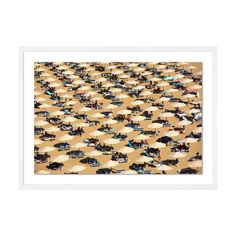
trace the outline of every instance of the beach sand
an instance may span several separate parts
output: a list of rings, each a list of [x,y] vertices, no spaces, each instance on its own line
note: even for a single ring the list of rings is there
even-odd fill
[[[49,84],[56,84],[56,90],[64,89],[66,93],[57,93],[61,95],[71,95],[72,97],[67,99],[76,102],[72,107],[75,112],[82,113],[77,111],[85,106],[78,99],[73,97],[75,90],[68,92],[68,87],[64,87],[62,81],[54,73],[50,68],[42,63],[35,63],[35,70],[40,68],[44,70],[42,77],[35,77],[35,89],[36,94],[35,99],[43,100],[40,104],[47,104],[51,107],[46,107],[35,108],[35,112],[42,111],[48,111],[50,114],[59,110],[62,108],[52,105],[56,102],[51,100],[49,96],[44,93],[45,89],[41,84],[36,81],[40,80],[50,80]],[[78,174],[96,174],[97,170],[102,168],[105,163],[111,160],[111,155],[103,155],[95,157],[101,165],[97,167],[92,167],[88,164],[84,164],[80,162],[81,158],[74,159],[70,158],[63,163],[64,165],[61,170],[51,170],[47,168],[48,164],[59,155],[67,155],[68,150],[64,151],[58,151],[56,147],[55,150],[47,153],[51,156],[46,163],[35,163],[35,174],[40,173],[43,169],[48,174],[60,174],[70,173],[70,168],[77,165],[86,167]],[[198,151],[202,156],[202,140],[189,144],[189,152],[186,152],[186,156],[178,159],[179,163],[176,165],[171,165],[171,170],[164,171],[168,174],[177,174],[178,170],[189,167],[189,158],[195,156]],[[128,155],[128,162],[120,164],[112,168],[115,170],[129,170],[129,166],[137,162],[143,151],[148,147],[143,147],[134,151]],[[86,139],[93,137],[88,134],[98,129],[107,118],[97,119],[102,123],[94,126],[83,127],[85,133],[81,136],[75,135],[72,140],[66,141],[72,146],[78,142],[82,142]],[[58,131],[52,133],[56,135],[55,141],[44,141],[40,144],[35,145],[39,148],[39,153],[42,148],[47,146],[52,147],[57,143],[61,142],[60,138],[68,133],[68,131]],[[104,108],[111,103],[111,99],[103,99],[103,95],[98,93],[90,97],[102,97],[97,103],[103,103],[103,109],[93,109],[84,113],[90,117],[95,113],[99,113],[103,111],[110,111]],[[186,125],[184,133],[172,138],[177,141],[184,140],[186,136],[201,125],[202,121],[194,121],[191,125]],[[173,153],[170,145],[160,149],[160,157],[153,158],[158,162],[170,159],[176,159],[169,156]],[[114,118],[119,111],[126,109],[134,101],[140,98],[130,97],[123,99],[123,105],[111,110]],[[145,130],[152,130],[146,127],[151,124],[154,119],[155,121],[164,110],[159,109],[153,112],[153,116],[151,120],[144,120],[139,122],[140,126]],[[178,66],[181,68],[188,68],[193,66],[192,72],[194,76],[202,72],[202,63],[198,62],[189,62],[184,66]],[[140,134],[140,131],[134,131],[127,134],[127,140],[121,141],[117,144],[112,145],[115,151],[126,145],[128,141]],[[156,129],[160,132],[157,136],[149,137],[147,140],[149,145],[154,144],[158,138],[162,137],[171,127],[163,127]],[[88,64],[86,71],[95,80],[102,78],[101,75],[91,75],[95,71],[93,67],[89,66],[90,63],[85,62],[83,64]],[[110,125],[117,132],[128,124],[128,120]],[[202,89],[198,89],[198,96],[189,99],[192,102],[201,103],[202,99]],[[188,102],[187,98],[182,97],[183,89],[173,93],[173,97],[182,99],[183,102]],[[166,118],[172,126],[181,127],[177,125],[180,121],[177,117]],[[160,174],[163,172],[155,167],[146,166],[145,170],[150,170],[152,174]],[[113,137],[114,134],[107,134],[97,137],[102,145],[104,140]],[[193,105],[188,104],[179,109],[187,114]],[[85,153],[96,150],[95,148],[86,146],[79,149]],[[201,83],[201,79],[186,84],[187,89],[192,87],[197,84]],[[164,109],[173,109],[173,102],[167,101],[164,104]],[[153,94],[148,97],[158,101],[163,94]],[[35,124],[40,121],[45,121],[47,118],[35,115]],[[77,119],[69,123],[76,128],[76,124],[86,122]],[[75,70],[71,68],[63,62],[59,67],[64,66],[75,75]],[[175,76],[181,74],[176,72],[162,73],[167,76]],[[144,110],[152,105],[150,103],[145,103],[139,106]],[[89,88],[85,93],[92,91],[91,84],[85,82],[82,86],[88,86]],[[45,129],[58,126],[49,124],[42,126],[37,126]],[[60,115],[59,118],[62,119],[69,117],[74,117],[75,113],[71,115]],[[157,62],[147,63],[148,67],[157,67]],[[169,84],[163,88],[166,91],[175,87]],[[202,166],[195,168],[198,174],[202,174]],[[108,63],[102,63],[98,63],[106,68],[109,67]],[[105,72],[114,72],[116,68],[112,69],[106,69]],[[183,81],[190,77],[186,76],[176,81]],[[135,85],[126,85],[129,86],[147,85],[148,82]],[[172,64],[178,65],[178,63],[165,63],[165,67]],[[123,91],[115,94],[115,95],[126,94]],[[84,80],[80,78],[76,78],[72,81]],[[35,139],[40,140],[39,135],[35,135]],[[149,75],[146,77],[149,79],[155,76]],[[139,112],[134,115],[141,115],[142,112]],[[78,148],[72,148],[69,150],[78,150]],[[83,91],[76,91],[76,93],[83,93]],[[121,78],[124,73],[117,76]],[[102,83],[107,84],[109,80]],[[131,81],[138,81],[132,78]],[[124,63],[129,66],[130,63]],[[130,81],[129,77],[126,81]],[[137,66],[134,68],[140,68]],[[162,81],[158,81],[160,84]],[[90,118],[94,120],[95,118]]]

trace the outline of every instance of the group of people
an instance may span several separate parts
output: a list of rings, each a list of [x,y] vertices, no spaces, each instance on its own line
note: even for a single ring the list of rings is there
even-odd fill
[[[66,154],[66,151],[60,151],[40,152],[44,146],[52,146],[58,143],[62,136],[68,135],[74,138],[68,138],[68,143],[78,141],[86,144],[89,149],[86,151],[97,150],[102,151],[103,155],[96,157],[101,164],[110,161],[118,161],[117,168],[119,171],[119,163],[129,163],[124,171],[128,172],[130,164],[137,164],[136,160],[144,155],[151,158],[159,163],[168,158],[163,150],[169,150],[173,152],[191,152],[192,143],[201,143],[201,131],[194,132],[184,125],[177,124],[185,120],[187,125],[193,129],[201,128],[201,88],[202,84],[201,65],[194,66],[189,62],[190,69],[186,68],[186,64],[176,63],[130,63],[126,62],[96,63],[85,63],[67,62],[63,63],[43,62],[35,64],[35,98],[34,103],[36,124],[40,120],[42,125],[35,125],[35,139],[41,139],[42,143],[35,144],[35,154],[38,158],[35,164],[37,170],[45,168],[44,161],[39,165],[40,155],[45,155],[49,160],[58,155]],[[178,166],[171,169],[158,171],[178,174],[181,168],[189,168],[180,160]],[[68,170],[71,166],[76,164],[76,160],[65,160],[58,173],[64,173],[69,171],[62,172],[64,168]],[[173,145],[164,149],[151,148],[151,144],[161,141],[165,144]],[[99,170],[100,164],[89,168],[84,161],[88,173],[104,172]],[[103,139],[116,139],[120,141],[113,145],[104,145]],[[160,128],[148,128],[149,124],[160,123]],[[121,128],[129,127],[133,131],[120,132]],[[90,137],[91,131],[99,131],[98,136]],[[59,131],[48,132],[50,127],[58,127]],[[201,146],[197,145],[194,150],[201,154]],[[119,151],[123,147],[131,148],[129,152]],[[143,135],[144,139],[135,140],[137,135]],[[41,116],[37,114],[38,111],[46,112]],[[82,126],[75,126],[80,122],[84,122]],[[143,173],[153,173],[156,171],[152,170]],[[106,109],[107,105],[111,105],[112,109]],[[62,121],[69,117],[72,121]],[[150,164],[144,168],[153,168]],[[56,112],[61,115],[52,115]],[[135,117],[140,117],[136,122]],[[92,115],[99,113],[97,117]],[[109,125],[106,121],[111,120]],[[175,140],[179,143],[174,145]]]

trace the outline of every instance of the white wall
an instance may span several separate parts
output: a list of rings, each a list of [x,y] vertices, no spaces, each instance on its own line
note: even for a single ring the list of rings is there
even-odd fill
[[[234,1],[208,1],[204,0],[192,1],[184,0],[174,1],[159,1],[155,0],[137,1],[102,1],[50,1],[46,0],[34,1],[7,1],[1,2],[0,11],[0,54],[1,86],[0,90],[1,102],[1,129],[0,178],[1,184],[0,205],[0,235],[7,235],[73,235],[143,235],[147,234],[160,235],[234,235],[235,231],[235,164],[236,155],[232,152],[235,136],[235,118],[234,113],[235,105],[232,101],[235,91],[235,31],[235,12]],[[197,190],[185,191],[181,190],[153,191],[50,191],[30,190],[24,191],[18,189],[18,135],[16,135],[18,127],[18,46],[167,46],[218,46],[218,118],[219,122],[218,133],[218,190]],[[227,140],[226,135],[233,140]]]

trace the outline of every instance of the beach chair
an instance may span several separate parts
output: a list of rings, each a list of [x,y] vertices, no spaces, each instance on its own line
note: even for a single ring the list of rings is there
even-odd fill
[[[49,112],[45,111],[38,111],[40,112],[35,112],[35,114],[41,117],[48,117],[49,116]]]
[[[65,154],[69,155],[70,158],[83,158],[84,156],[84,152],[79,150],[77,151],[76,150],[68,152]]]

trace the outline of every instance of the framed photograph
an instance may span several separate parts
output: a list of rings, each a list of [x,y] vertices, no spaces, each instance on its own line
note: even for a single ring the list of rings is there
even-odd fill
[[[20,180],[20,187],[25,189],[30,188],[53,189],[57,188],[64,189],[172,189],[216,188],[216,52],[216,48],[187,48],[183,47],[163,48],[140,47],[70,48],[51,48],[20,48]]]

